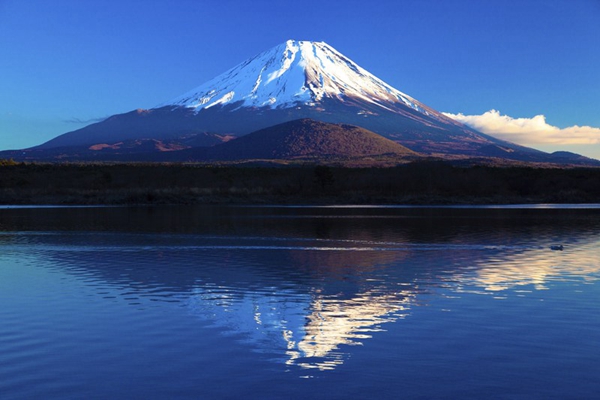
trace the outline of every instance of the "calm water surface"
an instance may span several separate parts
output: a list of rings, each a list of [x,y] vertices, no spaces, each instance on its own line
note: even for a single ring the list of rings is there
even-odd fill
[[[600,391],[600,209],[337,208],[203,207],[175,207],[153,208],[0,208],[0,399],[45,398],[503,398],[511,399],[598,398]],[[563,251],[549,249],[562,244]]]

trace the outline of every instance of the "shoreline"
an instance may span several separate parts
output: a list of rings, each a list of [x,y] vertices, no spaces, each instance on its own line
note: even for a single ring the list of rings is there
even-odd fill
[[[600,203],[533,203],[463,204],[432,204],[428,205],[418,204],[304,204],[238,204],[216,203],[198,203],[196,204],[89,204],[84,205],[80,204],[0,204],[0,210],[52,209],[82,209],[105,208],[154,207],[200,206],[213,207],[267,208],[278,209],[367,209],[371,210],[376,209],[476,209],[484,210],[486,209],[493,210],[600,210]]]

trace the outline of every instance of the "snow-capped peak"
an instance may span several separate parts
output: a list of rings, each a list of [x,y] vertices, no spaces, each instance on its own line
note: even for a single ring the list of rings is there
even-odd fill
[[[418,101],[392,87],[368,72],[324,42],[299,41],[289,40],[244,62],[191,91],[160,106],[174,105],[194,108],[198,111],[219,105],[238,103],[245,107],[289,108],[299,104],[314,105],[325,98],[336,98],[342,101],[353,98],[365,101],[389,110],[393,104],[401,103],[424,114],[429,114]]]

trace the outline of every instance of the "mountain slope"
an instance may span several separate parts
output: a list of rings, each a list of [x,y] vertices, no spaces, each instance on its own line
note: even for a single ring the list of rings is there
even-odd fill
[[[286,159],[309,158],[351,157],[361,157],[387,154],[397,156],[418,156],[416,153],[388,139],[362,128],[350,125],[325,123],[309,119],[302,119],[284,123],[260,130],[234,140],[215,146],[207,152],[209,159],[222,160],[249,159]]]

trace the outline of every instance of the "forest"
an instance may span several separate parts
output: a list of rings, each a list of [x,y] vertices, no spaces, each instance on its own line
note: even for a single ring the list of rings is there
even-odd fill
[[[62,205],[117,205],[230,203],[235,204],[505,204],[518,203],[600,203],[600,168],[542,168],[523,166],[461,166],[439,161],[414,162],[393,167],[379,168],[355,168],[318,165],[273,165],[162,164],[92,164],[22,163],[0,160],[0,204],[11,205],[43,204]]]

